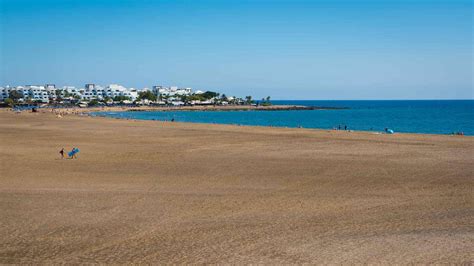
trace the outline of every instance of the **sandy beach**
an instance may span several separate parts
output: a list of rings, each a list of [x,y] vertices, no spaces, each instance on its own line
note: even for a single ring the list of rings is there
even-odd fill
[[[152,121],[139,121],[70,115],[58,118],[52,113],[14,113],[2,109],[0,119],[0,263],[266,263],[320,264],[325,263],[474,263],[474,219],[474,137],[410,134],[378,135],[374,133],[177,123]],[[63,146],[69,152],[74,146],[80,149],[77,160],[61,159],[58,153]]]

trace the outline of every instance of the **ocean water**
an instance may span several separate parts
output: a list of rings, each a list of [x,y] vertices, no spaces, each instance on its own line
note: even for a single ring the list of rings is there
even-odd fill
[[[117,118],[152,120],[169,120],[173,119],[178,122],[187,122],[265,126],[286,127],[298,127],[324,129],[332,129],[340,125],[344,128],[345,124],[350,130],[373,131],[382,131],[387,127],[397,132],[439,134],[450,134],[454,132],[462,132],[466,135],[474,135],[474,100],[435,100],[359,101],[308,101],[271,101],[276,105],[296,105],[334,107],[346,107],[350,109],[332,110],[277,111],[172,111],[132,112],[97,112],[92,115],[107,116]]]

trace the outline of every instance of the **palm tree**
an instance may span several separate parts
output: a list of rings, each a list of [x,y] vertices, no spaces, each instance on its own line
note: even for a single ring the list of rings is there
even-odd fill
[[[252,102],[252,96],[245,96],[246,102],[247,104],[251,104]]]

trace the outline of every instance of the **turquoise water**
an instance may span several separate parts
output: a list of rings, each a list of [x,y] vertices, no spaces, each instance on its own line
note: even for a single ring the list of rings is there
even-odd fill
[[[425,133],[434,134],[449,134],[453,132],[463,132],[467,135],[474,135],[474,100],[432,100],[416,101],[411,101],[272,101],[273,104],[284,105],[295,105],[337,107],[346,107],[350,109],[336,110],[275,111],[178,111],[128,112],[98,112],[93,115],[121,118],[151,120],[169,120],[173,119],[178,122],[191,122],[267,126],[316,128],[323,129],[331,129],[340,125],[344,128],[345,124],[350,130],[377,131],[383,131],[385,127],[392,129],[396,132]]]

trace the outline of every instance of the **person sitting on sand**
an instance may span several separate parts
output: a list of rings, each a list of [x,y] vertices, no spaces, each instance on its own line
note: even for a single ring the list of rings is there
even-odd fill
[[[64,159],[64,148],[62,148],[59,152],[61,156],[61,159]]]

